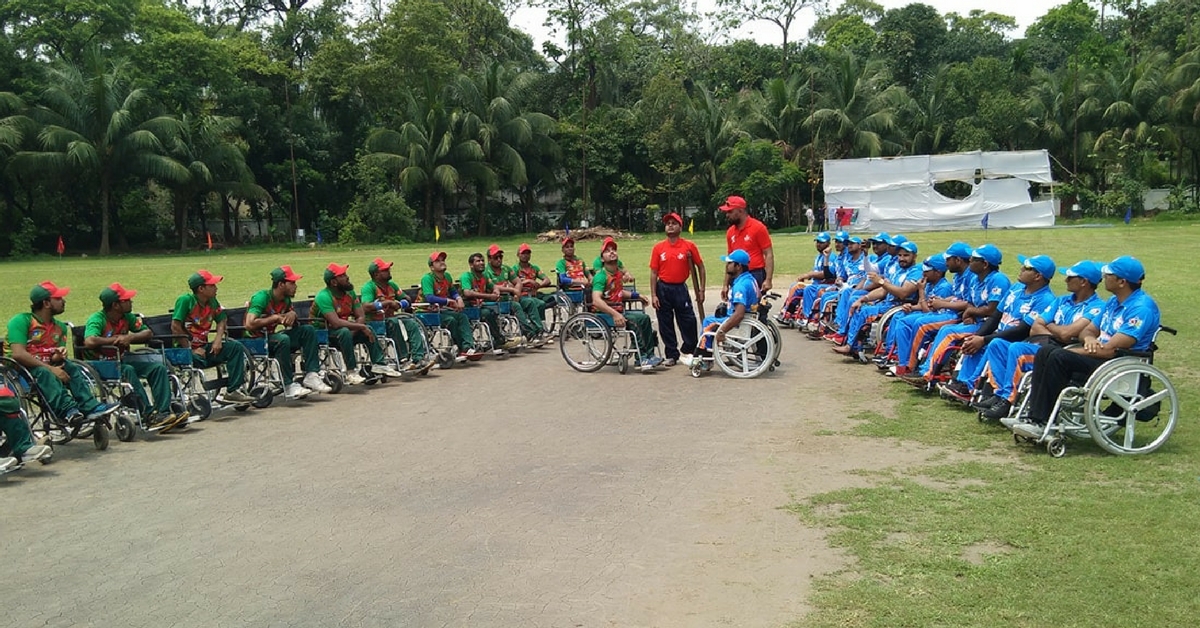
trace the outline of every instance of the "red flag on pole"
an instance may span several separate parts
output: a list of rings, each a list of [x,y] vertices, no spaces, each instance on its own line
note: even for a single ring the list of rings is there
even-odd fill
[[[58,237],[56,249],[57,254],[61,257],[65,253],[65,248],[64,241],[61,235]]]
[[[211,251],[213,246],[212,241],[211,232],[206,232],[207,238],[207,247],[209,251]]]

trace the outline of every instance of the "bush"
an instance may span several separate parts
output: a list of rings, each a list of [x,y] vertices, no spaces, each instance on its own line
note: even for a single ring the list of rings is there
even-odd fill
[[[387,173],[381,167],[359,159],[354,165],[352,175],[359,189],[346,216],[338,227],[338,240],[347,243],[402,243],[411,241],[415,235],[416,213],[407,204],[401,194],[389,184]]]

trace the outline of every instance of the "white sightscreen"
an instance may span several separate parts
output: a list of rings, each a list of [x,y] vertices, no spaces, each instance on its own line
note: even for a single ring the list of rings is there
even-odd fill
[[[942,155],[824,161],[826,201],[830,207],[847,207],[856,210],[853,228],[874,231],[908,231],[981,227],[983,218],[987,215],[988,226],[1022,228],[1051,226],[1055,223],[1052,201],[1033,202],[1029,192],[1030,183],[1052,183],[1048,152],[1042,151],[977,152]],[[952,199],[943,196],[934,189],[933,184],[947,181],[962,181],[972,185],[972,192],[964,199]]]

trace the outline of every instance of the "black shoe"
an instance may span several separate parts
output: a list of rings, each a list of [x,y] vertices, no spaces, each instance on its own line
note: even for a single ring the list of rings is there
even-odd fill
[[[993,394],[981,395],[978,400],[972,402],[970,406],[975,409],[982,411],[986,411],[996,404],[1001,399]]]
[[[972,395],[972,392],[966,384],[958,380],[952,380],[942,386],[946,392],[960,399],[970,399]]]
[[[991,406],[982,410],[982,416],[991,420],[998,420],[1007,417],[1011,411],[1011,403],[1005,399],[997,397],[997,401]]]

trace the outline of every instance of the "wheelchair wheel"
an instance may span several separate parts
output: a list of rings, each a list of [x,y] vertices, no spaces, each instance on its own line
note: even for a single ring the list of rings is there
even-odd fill
[[[1149,453],[1159,448],[1172,434],[1178,418],[1178,400],[1177,393],[1165,374],[1155,366],[1140,361],[1127,363],[1088,380],[1084,419],[1092,439],[1102,448],[1111,453],[1125,455]]]
[[[336,371],[328,370],[323,372],[322,377],[327,386],[331,387],[331,394],[335,394],[341,391],[344,385],[344,380],[340,372]]]
[[[453,368],[456,363],[456,357],[452,351],[448,350],[441,350],[436,352],[436,359],[438,368],[444,370]]]
[[[206,420],[211,416],[212,410],[212,401],[205,395],[192,395],[188,401],[188,410],[191,415],[197,417],[198,420]]]
[[[1046,442],[1046,449],[1050,456],[1054,458],[1060,458],[1064,456],[1066,452],[1066,441],[1061,437],[1055,437]]]
[[[98,450],[104,451],[108,448],[110,440],[109,428],[102,422],[96,422],[93,427],[92,435],[94,447]]]
[[[117,412],[114,423],[114,427],[118,439],[122,442],[130,442],[135,439],[139,430],[138,425],[139,422],[135,412],[123,408]]]
[[[778,355],[776,351],[777,344],[767,325],[755,319],[747,318],[735,328],[727,333],[723,342],[717,343],[714,349],[714,358],[720,369],[730,376],[737,378],[754,378],[774,367],[774,356]]]
[[[493,343],[490,330],[487,324],[481,321],[472,321],[471,326],[472,334],[475,346],[479,351],[490,351],[493,347]]]
[[[574,369],[581,372],[595,372],[607,364],[612,353],[614,341],[611,329],[598,317],[589,313],[579,313],[566,320],[559,334],[559,348],[564,360]]]
[[[258,386],[251,388],[250,393],[254,398],[251,404],[254,408],[261,409],[269,407],[272,403],[274,398],[274,394],[269,385],[259,384]]]

